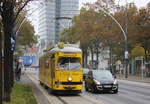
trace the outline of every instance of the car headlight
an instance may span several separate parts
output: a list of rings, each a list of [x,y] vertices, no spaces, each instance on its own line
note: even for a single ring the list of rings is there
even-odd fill
[[[114,84],[118,84],[117,80],[115,78],[114,83]]]
[[[68,81],[72,81],[72,78],[70,77],[69,76]]]
[[[94,81],[96,85],[100,85],[101,83],[98,81],[94,79]]]

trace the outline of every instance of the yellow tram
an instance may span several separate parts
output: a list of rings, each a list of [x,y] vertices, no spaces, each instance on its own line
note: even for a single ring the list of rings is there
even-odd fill
[[[83,76],[82,59],[82,53],[81,49],[74,47],[61,43],[58,44],[58,45],[46,51],[44,55],[40,57],[39,62],[39,77],[40,83],[45,85],[51,89],[53,91],[70,91],[78,93],[80,93],[83,87],[82,82],[83,84]]]

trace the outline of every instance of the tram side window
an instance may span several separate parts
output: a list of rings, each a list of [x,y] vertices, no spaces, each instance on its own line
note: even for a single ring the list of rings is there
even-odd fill
[[[63,58],[59,58],[58,65],[60,69],[65,70],[80,70],[81,65],[80,62],[80,58],[75,58],[65,57],[61,57]]]

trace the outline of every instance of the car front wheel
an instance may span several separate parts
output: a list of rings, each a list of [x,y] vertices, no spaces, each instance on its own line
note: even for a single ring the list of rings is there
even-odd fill
[[[96,93],[97,91],[96,86],[92,86],[91,91],[92,93]]]
[[[118,93],[118,89],[117,89],[113,91],[116,95]]]

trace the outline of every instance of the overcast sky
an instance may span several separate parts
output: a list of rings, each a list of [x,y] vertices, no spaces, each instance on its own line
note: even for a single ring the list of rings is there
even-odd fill
[[[134,2],[137,5],[137,7],[143,7],[143,6],[146,6],[147,3],[150,2],[150,0],[127,0],[127,2],[129,3],[129,2]],[[83,3],[86,3],[86,2],[94,2],[98,0],[79,0],[80,1],[80,9]],[[118,2],[119,2],[119,5],[124,5],[126,1],[126,0],[115,0],[115,1],[118,4]],[[120,2],[119,1],[120,1]]]

